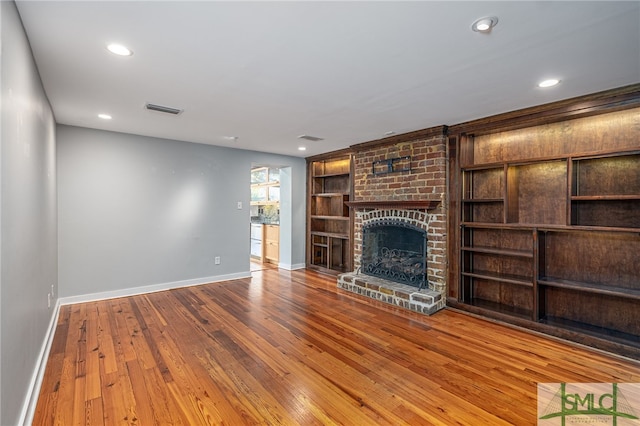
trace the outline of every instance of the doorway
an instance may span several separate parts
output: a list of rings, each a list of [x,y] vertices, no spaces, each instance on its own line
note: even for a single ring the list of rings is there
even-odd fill
[[[269,265],[278,265],[280,260],[280,166],[253,166],[251,172],[250,225],[251,229],[250,236],[250,243],[251,271],[260,270]]]

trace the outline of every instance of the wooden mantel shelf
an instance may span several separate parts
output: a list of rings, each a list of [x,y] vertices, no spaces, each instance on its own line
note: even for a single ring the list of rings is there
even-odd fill
[[[435,209],[440,204],[440,200],[389,200],[385,201],[348,201],[344,203],[352,208],[359,209],[373,208],[377,209],[390,208],[415,209],[421,209],[428,210]]]

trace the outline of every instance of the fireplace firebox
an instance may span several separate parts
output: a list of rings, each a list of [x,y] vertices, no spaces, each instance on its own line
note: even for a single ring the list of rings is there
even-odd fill
[[[363,227],[361,273],[416,287],[421,290],[427,283],[426,268],[427,235],[426,231],[403,221],[393,220],[369,224]]]

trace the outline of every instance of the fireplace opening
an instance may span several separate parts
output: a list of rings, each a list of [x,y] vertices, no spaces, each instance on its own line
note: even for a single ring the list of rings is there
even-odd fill
[[[402,221],[393,220],[389,222],[364,225],[363,230],[361,273],[420,288],[426,285],[426,261],[427,239],[426,231]]]

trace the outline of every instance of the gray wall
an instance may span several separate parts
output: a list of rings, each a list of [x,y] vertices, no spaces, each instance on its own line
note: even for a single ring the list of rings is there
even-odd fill
[[[0,225],[0,425],[15,425],[29,416],[26,410],[31,394],[58,296],[74,296],[123,290],[138,287],[246,274],[249,270],[249,171],[252,165],[271,165],[285,167],[291,180],[283,184],[282,217],[281,266],[304,266],[305,188],[305,164],[304,159],[64,126],[57,128],[14,3],[0,0],[1,53],[0,58],[1,96]],[[222,265],[214,265],[214,256],[222,257]],[[53,294],[50,308],[46,305],[49,292]],[[243,202],[243,210],[237,210],[237,201]]]
[[[122,291],[138,287],[170,285],[182,282],[204,281],[250,274],[250,247],[249,238],[250,169],[255,163],[290,167],[291,180],[290,200],[283,200],[282,207],[289,210],[283,217],[282,265],[304,264],[305,190],[305,160],[299,158],[60,125],[57,129],[58,155],[59,277],[61,298]],[[214,265],[214,256],[221,256],[221,265]],[[242,202],[244,209],[237,209],[237,202]]]
[[[47,295],[53,286],[57,294],[57,246],[55,129],[54,118],[42,86],[20,18],[13,2],[0,1],[1,29],[1,111],[0,214],[1,218],[0,247],[0,425],[16,425],[20,420],[23,404],[27,398],[52,316],[55,301],[47,308]]]

